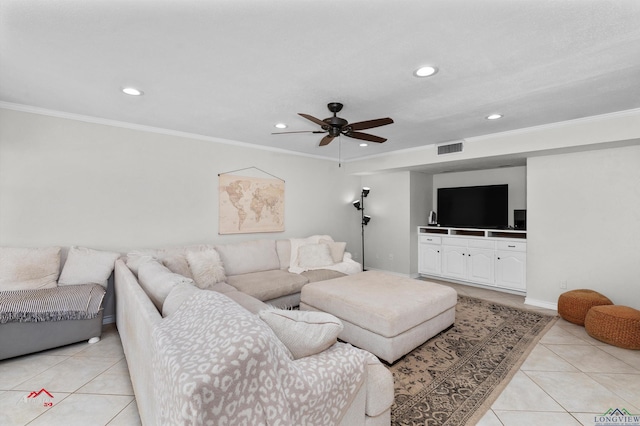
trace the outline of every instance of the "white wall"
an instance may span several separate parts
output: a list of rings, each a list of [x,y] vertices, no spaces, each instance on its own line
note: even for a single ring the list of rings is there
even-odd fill
[[[410,265],[409,274],[414,277],[418,277],[418,240],[417,227],[428,224],[428,216],[430,211],[433,210],[433,175],[417,172],[410,172],[410,225],[409,229]]]
[[[365,267],[372,269],[377,269],[404,274],[408,274],[410,270],[410,258],[411,254],[409,242],[410,214],[410,172],[398,172],[383,174],[362,176],[362,185],[370,187],[371,191],[365,202],[365,213],[372,217],[371,222],[365,228]]]
[[[115,250],[208,242],[228,242],[259,238],[283,238],[320,232],[330,234],[353,245],[347,221],[352,209],[349,205],[359,185],[359,178],[351,177],[334,162],[218,143],[0,109],[0,244],[28,246],[52,244],[65,245],[82,245]],[[285,233],[218,236],[218,174],[253,166],[285,179]]]
[[[596,290],[608,296],[614,303],[640,308],[640,146],[532,158],[528,160],[527,172],[528,190],[527,301],[555,304],[559,295],[567,290],[583,288]],[[560,289],[561,281],[566,281],[567,289]]]
[[[433,206],[437,213],[437,190],[440,188],[470,186],[508,184],[508,212],[509,225],[513,227],[513,209],[526,209],[526,195],[527,191],[526,174],[526,167],[509,167],[505,168],[438,174],[434,175],[433,180]]]

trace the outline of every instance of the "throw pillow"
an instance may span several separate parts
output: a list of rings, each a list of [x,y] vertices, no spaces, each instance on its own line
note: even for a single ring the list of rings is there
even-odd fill
[[[172,272],[158,261],[153,260],[141,263],[138,273],[139,283],[159,311],[162,312],[163,305],[166,298],[172,289],[177,285],[182,283],[193,284],[193,280]]]
[[[126,257],[126,265],[133,273],[137,278],[139,267],[144,263],[153,260],[158,260],[152,255],[147,253],[134,251],[135,252],[129,252]]]
[[[343,323],[333,315],[324,312],[271,309],[259,311],[259,317],[269,325],[276,335],[285,345],[296,359],[320,353],[336,343],[338,335],[343,329]]]
[[[162,316],[166,317],[175,313],[184,302],[192,296],[202,291],[192,284],[186,282],[175,285],[170,291],[164,301],[162,308]]]
[[[302,268],[319,268],[332,265],[334,263],[329,246],[326,244],[307,244],[299,247],[298,260],[298,266]]]
[[[166,257],[162,260],[162,264],[166,267],[173,272],[184,276],[188,278],[193,278],[186,256],[181,254]]]
[[[73,285],[94,283],[99,284],[106,288],[108,279],[113,271],[115,262],[121,254],[115,252],[101,251],[88,248],[72,246],[69,251],[68,255],[58,282],[59,285]]]
[[[0,247],[0,291],[31,290],[49,288],[53,288],[57,286],[57,281],[60,271],[60,247],[32,248],[22,248]]]
[[[335,242],[328,240],[320,240],[320,243],[324,243],[329,246],[334,263],[340,263],[343,261],[346,248],[346,242]]]
[[[210,250],[198,251],[193,251],[187,252],[186,257],[187,261],[192,273],[195,282],[198,287],[202,289],[210,289],[216,284],[226,280],[225,271],[222,262],[218,253],[215,249],[208,249]]]

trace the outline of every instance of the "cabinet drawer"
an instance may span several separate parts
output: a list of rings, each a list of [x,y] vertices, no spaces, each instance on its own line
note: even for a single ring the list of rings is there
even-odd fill
[[[437,236],[429,236],[421,235],[419,238],[419,242],[422,243],[437,244],[441,244],[441,237]]]
[[[491,240],[481,239],[469,239],[468,242],[468,247],[473,248],[480,248],[495,249],[496,245],[495,241]]]
[[[462,247],[467,247],[468,239],[464,238],[459,238],[443,237],[442,240],[442,244],[444,245]]]
[[[526,244],[525,242],[515,241],[499,241],[498,244],[498,250],[504,250],[515,251],[526,252]]]

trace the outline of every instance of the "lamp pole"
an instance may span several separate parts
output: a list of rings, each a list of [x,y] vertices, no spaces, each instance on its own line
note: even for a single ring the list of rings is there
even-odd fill
[[[365,254],[364,231],[365,227],[371,219],[371,217],[364,214],[365,209],[364,204],[364,200],[368,195],[370,191],[370,187],[363,187],[361,192],[361,196],[359,201],[357,200],[353,202],[354,206],[357,209],[361,211],[361,230],[362,252],[362,263],[363,271],[365,271]]]

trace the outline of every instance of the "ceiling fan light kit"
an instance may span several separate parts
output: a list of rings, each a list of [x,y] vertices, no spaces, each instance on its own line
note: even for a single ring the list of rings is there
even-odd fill
[[[394,121],[390,118],[383,118],[352,123],[351,124],[346,120],[337,116],[337,113],[342,110],[343,104],[336,102],[332,102],[327,105],[330,112],[332,112],[333,116],[321,120],[308,114],[298,113],[302,117],[320,126],[322,130],[318,131],[299,131],[272,133],[274,134],[293,133],[328,133],[320,142],[319,146],[325,146],[332,142],[333,139],[342,135],[352,138],[370,142],[383,143],[388,139],[358,131],[392,124]]]

